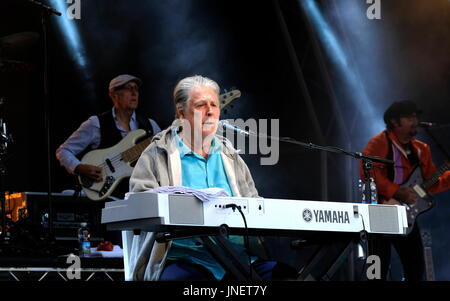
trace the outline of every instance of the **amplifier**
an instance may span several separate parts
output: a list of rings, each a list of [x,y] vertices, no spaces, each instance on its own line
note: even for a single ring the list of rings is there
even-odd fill
[[[77,196],[72,194],[58,193],[51,193],[52,206],[53,228],[55,239],[61,241],[73,241],[76,247],[77,235],[77,231],[82,222],[86,222],[91,232],[91,240],[94,244],[103,240],[106,232],[106,227],[101,224],[101,211],[106,201],[93,201],[84,196]],[[49,229],[49,201],[47,192],[25,192],[28,215],[28,222],[32,224],[35,228],[40,228],[45,231]]]

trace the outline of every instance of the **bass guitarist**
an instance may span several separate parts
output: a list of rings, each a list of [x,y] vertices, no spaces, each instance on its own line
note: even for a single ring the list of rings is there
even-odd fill
[[[92,116],[81,125],[56,151],[56,156],[62,166],[64,166],[68,172],[88,179],[97,182],[102,182],[102,168],[97,166],[82,164],[76,156],[87,151],[111,147],[115,145],[130,132],[139,129],[144,129],[149,135],[153,135],[161,131],[160,127],[153,119],[145,118],[136,112],[139,102],[139,92],[142,82],[139,78],[128,74],[124,74],[116,77],[111,80],[109,86],[109,95],[113,103],[113,109],[100,114]],[[128,192],[128,181],[122,181],[112,194],[114,196],[120,198],[124,198],[124,193]]]
[[[408,180],[416,168],[421,168],[419,173],[425,181],[433,176],[437,170],[433,162],[430,147],[425,143],[414,138],[417,133],[418,118],[422,111],[411,101],[406,100],[393,103],[384,113],[384,119],[387,129],[370,139],[363,153],[367,155],[376,156],[393,160],[395,164],[390,166],[375,164],[372,170],[372,176],[376,182],[380,203],[396,205],[403,204],[413,205],[420,198],[415,190],[402,184]],[[380,256],[382,279],[386,280],[391,258],[391,244],[395,247],[403,265],[404,278],[408,281],[415,281],[424,280],[425,267],[419,226],[415,222],[407,236],[393,239],[384,238],[371,240],[370,254]],[[430,193],[438,193],[450,188],[450,171],[446,171],[426,191]],[[364,178],[362,167],[360,175]]]

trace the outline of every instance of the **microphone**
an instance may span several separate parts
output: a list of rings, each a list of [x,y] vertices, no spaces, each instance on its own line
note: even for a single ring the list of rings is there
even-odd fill
[[[429,128],[437,126],[437,123],[427,122],[420,122],[419,121],[418,126],[424,128]]]
[[[246,136],[250,136],[250,133],[246,131],[236,127],[228,122],[229,121],[224,120],[220,120],[219,122],[219,126],[223,127],[221,128],[226,128],[234,131],[238,133],[239,134]]]
[[[58,16],[59,16],[63,15],[58,11],[54,9],[53,8],[43,4],[43,3],[33,0],[26,0],[29,2],[39,7],[45,11],[50,15],[50,14],[54,14]]]

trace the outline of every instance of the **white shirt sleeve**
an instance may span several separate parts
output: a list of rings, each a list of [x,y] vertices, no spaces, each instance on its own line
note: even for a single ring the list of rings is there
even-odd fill
[[[85,150],[89,147],[92,149],[96,149],[100,143],[100,127],[99,120],[97,116],[90,116],[89,119],[82,123],[78,129],[56,150],[56,156],[62,166],[63,166],[69,171],[67,172],[73,173],[76,166],[80,164],[80,160],[75,156],[77,155]]]

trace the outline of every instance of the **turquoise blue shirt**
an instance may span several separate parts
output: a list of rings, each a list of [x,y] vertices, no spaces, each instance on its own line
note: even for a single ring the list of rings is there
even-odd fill
[[[231,197],[233,194],[227,178],[221,155],[222,146],[219,140],[215,137],[212,141],[210,153],[207,160],[187,147],[175,131],[172,131],[173,136],[175,137],[180,155],[182,171],[182,185],[188,187],[196,189],[201,189],[214,187],[223,188]],[[188,239],[182,239],[174,240],[168,255],[169,260],[182,260],[204,266],[213,273],[217,280],[221,280],[226,271],[216,261],[202,245],[202,241],[197,238],[190,238]],[[240,236],[230,236],[230,240],[235,248],[244,258],[248,258],[243,245],[243,238]]]

